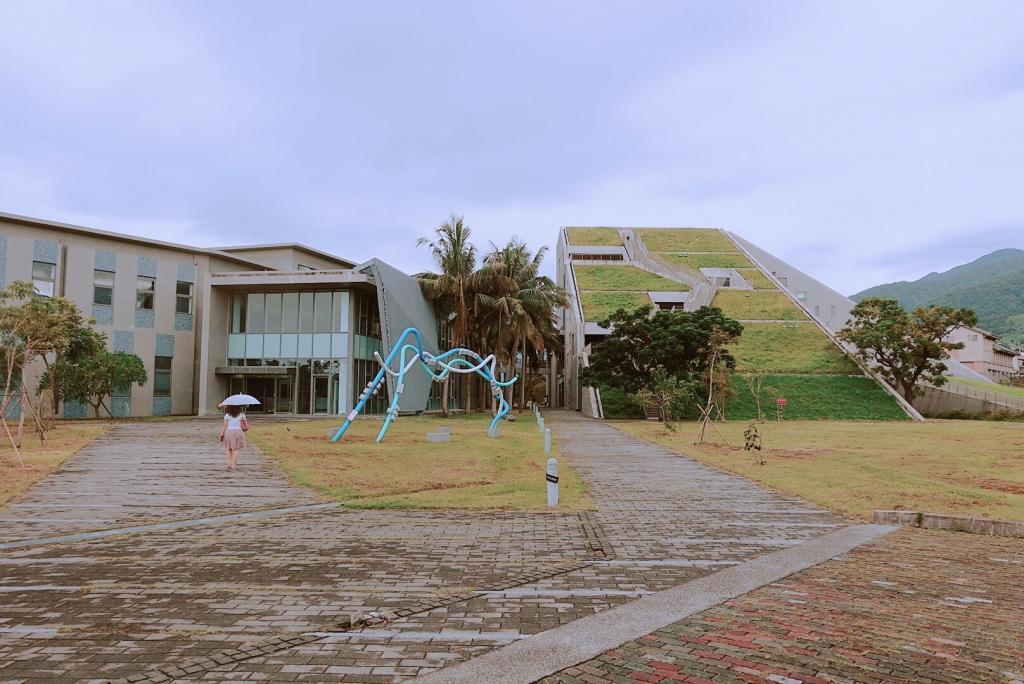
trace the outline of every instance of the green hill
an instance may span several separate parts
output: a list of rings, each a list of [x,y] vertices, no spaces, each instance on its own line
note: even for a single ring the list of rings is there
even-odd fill
[[[851,296],[857,302],[869,297],[895,298],[908,310],[924,305],[935,304],[970,308],[977,313],[980,327],[990,330],[1013,342],[1024,345],[1024,250],[1007,248],[999,250],[941,273],[933,273],[913,282],[903,281],[875,286]]]

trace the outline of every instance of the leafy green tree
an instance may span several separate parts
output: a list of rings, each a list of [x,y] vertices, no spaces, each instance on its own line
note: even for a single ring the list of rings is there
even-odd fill
[[[880,374],[910,402],[921,392],[917,382],[922,381],[937,386],[944,384],[947,367],[942,361],[949,357],[948,351],[962,348],[964,344],[950,342],[945,338],[959,326],[974,326],[977,320],[974,312],[968,309],[932,305],[918,308],[909,314],[893,299],[867,298],[853,308],[849,325],[838,333],[838,337],[856,347],[855,354],[863,361],[875,367]]]
[[[100,353],[106,349],[107,339],[106,334],[93,328],[83,320],[69,322],[69,342],[66,347],[56,351],[52,361],[44,357],[46,370],[40,381],[40,389],[47,389],[51,390],[52,409],[55,416],[59,412],[60,404],[64,397],[62,370],[68,366],[76,364],[85,359]]]
[[[719,348],[715,363],[730,369],[735,367],[735,360],[723,346],[739,338],[743,329],[740,323],[726,316],[716,307],[703,307],[693,312],[660,310],[652,316],[650,306],[630,312],[621,309],[599,324],[612,331],[595,346],[589,356],[590,366],[583,371],[583,382],[590,385],[615,387],[631,395],[648,386],[655,369],[662,368],[667,375],[687,383],[701,382],[707,378],[712,360],[708,350]]]
[[[636,403],[646,412],[650,407],[657,410],[660,421],[667,424],[685,415],[688,410],[688,404],[694,397],[696,388],[693,382],[688,382],[679,377],[670,375],[663,367],[657,367],[653,371],[647,383],[636,392],[630,395],[631,399]]]
[[[112,418],[112,413],[104,401],[116,388],[129,388],[133,385],[144,385],[148,378],[143,362],[137,355],[127,353],[102,351],[73,363],[62,361],[61,375],[64,381],[64,398],[89,404],[94,410],[95,417],[99,417],[99,411],[102,406]]]
[[[470,314],[474,301],[474,278],[477,261],[476,247],[470,243],[471,229],[465,225],[463,217],[453,214],[435,229],[433,238],[420,238],[416,244],[428,247],[437,269],[436,273],[428,272],[416,274],[425,295],[433,301],[438,315],[452,318],[452,347],[458,347],[466,344],[471,327]],[[442,416],[449,416],[448,389],[449,376],[445,379],[442,392]],[[464,376],[464,398],[466,410],[470,409],[468,376]]]

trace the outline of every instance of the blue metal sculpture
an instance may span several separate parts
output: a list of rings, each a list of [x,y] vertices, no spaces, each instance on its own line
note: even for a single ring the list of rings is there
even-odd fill
[[[495,375],[496,357],[492,354],[483,359],[474,351],[463,348],[454,348],[436,356],[424,350],[420,331],[413,326],[404,330],[386,358],[382,358],[378,352],[373,353],[381,368],[359,396],[359,401],[332,438],[332,442],[339,441],[370,398],[375,395],[388,374],[396,378],[395,391],[375,442],[381,442],[391,423],[397,417],[399,400],[404,389],[405,374],[418,362],[434,382],[443,382],[451,373],[462,374],[476,373],[489,382],[492,393],[499,403],[499,409],[489,425],[488,434],[494,436],[499,421],[509,413],[510,407],[504,396],[502,389],[516,382],[516,376],[507,381],[499,381]],[[396,357],[400,359],[396,370],[390,368]],[[407,342],[410,337],[414,338],[414,343]]]

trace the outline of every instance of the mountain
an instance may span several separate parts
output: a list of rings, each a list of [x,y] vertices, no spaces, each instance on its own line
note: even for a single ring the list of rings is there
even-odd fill
[[[902,281],[875,286],[851,296],[857,302],[869,297],[897,299],[905,309],[910,310],[924,305],[933,304],[970,308],[978,314],[978,325],[1018,344],[1024,344],[1024,250],[1007,248],[998,250],[975,260],[941,273],[933,272],[913,282]]]

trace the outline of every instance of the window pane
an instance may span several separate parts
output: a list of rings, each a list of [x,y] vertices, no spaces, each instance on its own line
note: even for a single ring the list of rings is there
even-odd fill
[[[142,309],[153,309],[155,285],[155,278],[143,276],[137,276],[137,308]]]
[[[176,294],[181,295],[186,295],[190,297],[192,296],[192,290],[193,284],[189,282],[177,281],[176,290]]]
[[[169,372],[163,371],[154,373],[154,396],[170,396],[171,384],[171,376]]]
[[[299,322],[299,332],[313,332],[314,313],[313,309],[314,301],[314,293],[310,292],[300,293]]]
[[[99,287],[104,287],[113,288],[114,284],[114,273],[100,270],[94,270],[94,284]]]
[[[289,332],[293,333],[298,332],[299,302],[299,297],[298,293],[286,293],[283,295],[282,310],[282,332]]]
[[[99,270],[94,270],[94,303],[104,305],[112,305],[112,295],[114,280],[114,272]]]
[[[47,297],[52,297],[54,293],[55,272],[56,266],[53,264],[42,262],[32,262],[32,272],[33,290],[36,294]]]
[[[247,308],[246,333],[262,333],[264,329],[264,311],[265,295],[262,293],[250,293],[247,298]]]
[[[266,296],[266,332],[271,333],[277,333],[281,332],[282,303],[282,295],[279,293],[268,293]]]
[[[192,298],[178,295],[176,299],[176,313],[192,314]]]
[[[231,328],[231,333],[245,333],[246,306],[246,297],[242,294],[235,294],[232,299]]]
[[[332,320],[332,292],[317,292],[315,295],[315,313],[314,332],[330,332]]]
[[[172,357],[162,356],[156,356],[154,366],[156,370],[170,370],[172,363]]]

